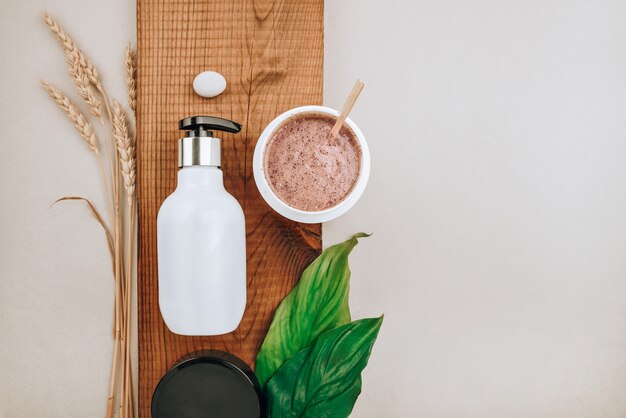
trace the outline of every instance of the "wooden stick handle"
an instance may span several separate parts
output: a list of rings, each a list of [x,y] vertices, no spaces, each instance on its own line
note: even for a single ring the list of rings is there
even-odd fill
[[[364,84],[361,80],[357,80],[351,92],[346,101],[336,122],[331,131],[331,137],[336,138],[345,120],[352,109],[359,95],[364,88]]]

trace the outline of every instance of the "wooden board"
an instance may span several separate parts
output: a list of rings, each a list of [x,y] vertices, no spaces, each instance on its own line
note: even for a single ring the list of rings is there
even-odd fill
[[[196,1],[192,0],[137,0],[138,51],[138,171],[139,223],[138,298],[139,344],[139,408],[141,417],[149,417],[151,395],[160,378],[180,358],[192,351],[204,348],[220,349],[233,353],[252,365],[276,306],[294,285],[305,267],[318,255],[321,249],[321,225],[299,225],[274,213],[260,197],[252,175],[252,157],[256,141],[262,130],[275,116],[294,106],[321,103],[323,74],[323,0],[267,1],[237,0]],[[242,133],[235,135],[219,133],[223,140],[223,166],[226,188],[239,200],[245,212],[247,236],[248,303],[243,321],[235,333],[214,337],[181,337],[169,332],[161,318],[158,304],[156,236],[156,218],[160,204],[176,187],[178,120],[188,115],[214,115],[243,123]],[[195,95],[192,89],[192,80],[197,73],[209,69],[217,71],[227,77],[227,91],[215,99],[204,99]]]

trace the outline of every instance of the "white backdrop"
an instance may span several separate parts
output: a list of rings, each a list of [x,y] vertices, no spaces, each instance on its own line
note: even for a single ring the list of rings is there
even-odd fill
[[[372,180],[363,198],[348,215],[324,226],[324,242],[331,245],[358,231],[374,232],[352,254],[352,302],[354,317],[387,315],[364,378],[364,388],[353,417],[623,417],[626,413],[626,32],[626,3],[619,1],[398,0],[393,2],[330,0],[326,3],[325,104],[339,108],[357,76],[367,85],[352,115],[368,138],[373,158]],[[134,7],[126,1],[4,1],[0,22],[2,54],[1,87],[0,243],[0,417],[96,417],[104,414],[111,350],[112,288],[106,249],[100,230],[79,205],[66,204],[50,209],[49,204],[61,195],[83,194],[102,204],[95,163],[60,111],[51,104],[37,82],[44,77],[71,91],[61,50],[40,20],[39,10],[45,7],[60,19],[105,75],[107,88],[123,99],[124,93],[120,64],[125,43],[134,37]]]

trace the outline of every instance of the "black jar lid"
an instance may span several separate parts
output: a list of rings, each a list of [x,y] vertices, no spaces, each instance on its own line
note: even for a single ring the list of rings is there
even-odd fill
[[[180,361],[161,379],[153,394],[151,408],[153,418],[197,418],[201,417],[222,418],[258,418],[263,416],[263,405],[260,387],[257,379],[252,370],[240,359],[231,354],[215,350],[202,350],[190,354]]]

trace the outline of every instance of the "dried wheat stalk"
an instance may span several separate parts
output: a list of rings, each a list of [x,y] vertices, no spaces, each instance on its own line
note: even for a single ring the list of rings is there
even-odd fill
[[[58,200],[81,200],[87,203],[93,215],[104,229],[113,263],[115,291],[114,348],[109,394],[107,402],[107,417],[113,417],[115,400],[119,399],[119,416],[123,418],[131,418],[135,415],[132,397],[132,378],[130,333],[131,323],[131,309],[132,273],[135,239],[135,182],[136,176],[135,143],[133,133],[125,112],[117,101],[110,102],[99,77],[98,72],[91,62],[76,45],[71,38],[48,13],[44,13],[44,20],[62,44],[69,66],[69,73],[75,83],[79,95],[88,105],[91,115],[99,119],[107,134],[109,164],[106,168],[99,152],[97,134],[84,113],[64,94],[50,83],[44,82],[44,88],[70,119],[92,151],[96,154],[111,208],[112,228],[108,225],[95,207],[89,200],[82,197],[66,197]],[[129,103],[134,112],[136,102],[135,73],[135,52],[128,46],[124,66],[129,98]],[[119,202],[125,189],[128,200],[127,211]],[[106,110],[109,126],[103,117],[102,104]],[[127,219],[128,230],[123,230],[124,219]],[[124,189],[120,185],[120,176],[123,181]],[[121,376],[120,385],[117,377]]]
[[[114,100],[113,105],[113,129],[114,137],[119,155],[121,166],[121,172],[129,203],[131,202],[134,196],[136,175],[135,146],[129,134],[129,127],[127,118],[125,113],[118,102]]]
[[[93,84],[99,91],[102,87],[98,73],[96,69],[91,62],[75,44],[72,39],[48,13],[44,11],[44,20],[45,22],[56,36],[63,46],[69,63],[78,63],[79,67],[84,71],[88,78],[89,82]]]
[[[125,62],[125,78],[129,100],[128,98],[129,105],[133,113],[136,113],[136,52],[129,43],[126,49]]]
[[[87,119],[73,102],[58,89],[51,84],[44,81],[43,83],[44,87],[51,97],[67,115],[88,145],[90,149],[96,153],[98,153],[97,144],[97,136],[91,125]]]
[[[89,78],[78,62],[72,62],[70,66],[70,76],[74,79],[77,90],[80,96],[89,106],[91,114],[98,118],[102,118],[101,103],[95,96],[91,88]]]
[[[113,100],[113,132],[119,156],[120,166],[124,187],[127,193],[129,214],[128,225],[128,231],[127,260],[132,260],[133,252],[135,213],[134,203],[136,172],[135,147],[133,139],[130,134],[130,129],[127,117],[119,102]],[[132,373],[130,359],[131,352],[130,337],[131,322],[130,318],[132,298],[132,283],[128,279],[123,290],[125,315],[122,330],[122,377],[121,384],[123,396],[120,403],[121,417],[133,412],[132,398]],[[132,277],[132,263],[127,263],[126,277]]]

